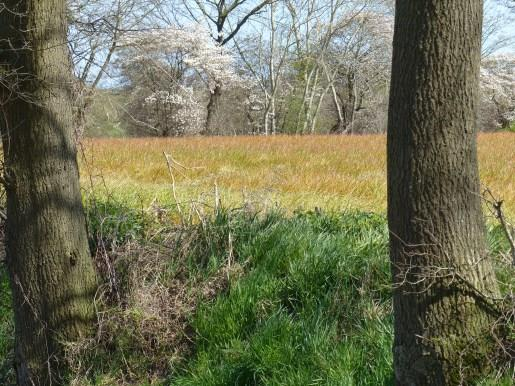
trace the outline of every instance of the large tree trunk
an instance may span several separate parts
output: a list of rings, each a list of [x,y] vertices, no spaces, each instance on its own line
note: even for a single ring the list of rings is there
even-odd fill
[[[390,251],[394,284],[394,362],[396,383],[400,385],[428,385],[469,384],[471,378],[487,368],[487,357],[491,343],[489,339],[493,314],[488,297],[498,295],[497,283],[487,257],[484,222],[480,203],[475,124],[479,75],[482,14],[482,0],[397,0],[396,9],[392,75],[388,131],[388,217],[390,232]]]
[[[0,71],[9,72],[16,70],[17,82],[11,76],[9,88],[3,83],[0,87],[2,111],[1,127],[4,156],[4,176],[7,195],[6,251],[8,268],[13,295],[15,323],[15,365],[19,385],[54,385],[62,383],[66,365],[63,360],[63,343],[80,338],[92,328],[94,319],[93,300],[96,283],[93,265],[89,252],[85,220],[81,198],[75,143],[73,139],[73,118],[71,98],[73,82],[66,41],[66,0],[7,0],[6,8],[0,8]]]

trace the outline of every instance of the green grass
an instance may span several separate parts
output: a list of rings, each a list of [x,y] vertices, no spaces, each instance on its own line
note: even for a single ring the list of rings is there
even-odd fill
[[[11,295],[7,278],[7,275],[4,264],[0,261],[0,385],[5,385],[13,382],[12,359],[12,352],[14,331],[12,310],[11,303]]]
[[[262,220],[258,229],[235,229],[235,250],[239,262],[245,265],[247,273],[243,278],[233,283],[227,293],[211,304],[203,304],[194,317],[193,324],[197,336],[195,357],[188,364],[183,375],[173,379],[172,385],[382,385],[392,383],[391,352],[392,336],[389,281],[389,267],[387,261],[387,232],[383,217],[364,213],[324,214],[306,213],[287,218],[282,216]]]

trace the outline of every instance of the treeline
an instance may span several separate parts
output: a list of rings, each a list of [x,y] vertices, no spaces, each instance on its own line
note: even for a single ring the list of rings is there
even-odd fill
[[[78,114],[89,135],[136,135],[177,136],[189,134],[241,134],[380,133],[386,131],[386,125],[394,18],[393,0],[296,0],[234,1],[228,5],[223,1],[149,2],[135,7],[135,0],[86,2],[75,0],[71,6],[70,46],[74,54],[78,88]],[[515,56],[501,53],[514,42],[502,32],[513,16],[509,9],[494,0],[485,2],[481,94],[478,127],[482,130],[509,129],[515,121]]]

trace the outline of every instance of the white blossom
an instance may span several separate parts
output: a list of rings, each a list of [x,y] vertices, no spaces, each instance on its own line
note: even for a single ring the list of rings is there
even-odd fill
[[[214,41],[207,30],[198,24],[187,27],[179,28],[174,27],[149,31],[138,32],[127,35],[124,42],[126,46],[134,47],[140,53],[131,60],[136,61],[146,59],[157,53],[167,53],[178,52],[182,54],[184,62],[189,68],[198,72],[206,83],[211,92],[218,83],[228,87],[241,84],[247,82],[236,73],[234,64],[235,60],[231,53]]]
[[[481,66],[481,102],[483,106],[490,104],[494,105],[500,118],[497,123],[498,126],[509,125],[515,122],[515,55],[493,55],[484,59]]]

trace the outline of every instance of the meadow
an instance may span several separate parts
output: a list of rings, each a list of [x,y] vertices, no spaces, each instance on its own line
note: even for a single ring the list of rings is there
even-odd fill
[[[154,199],[163,204],[175,203],[171,188],[171,179],[164,152],[180,164],[172,162],[177,200],[186,203],[193,200],[209,203],[214,202],[215,184],[225,206],[234,206],[250,200],[266,206],[278,204],[291,210],[320,208],[341,210],[351,208],[384,213],[386,208],[386,137],[379,135],[351,136],[203,137],[178,138],[96,139],[86,140],[83,146],[82,169],[83,185],[88,189],[93,186],[96,192],[108,192],[136,206],[147,206]],[[504,200],[507,211],[515,213],[515,133],[479,134],[478,144],[482,185],[489,188],[500,198]]]

